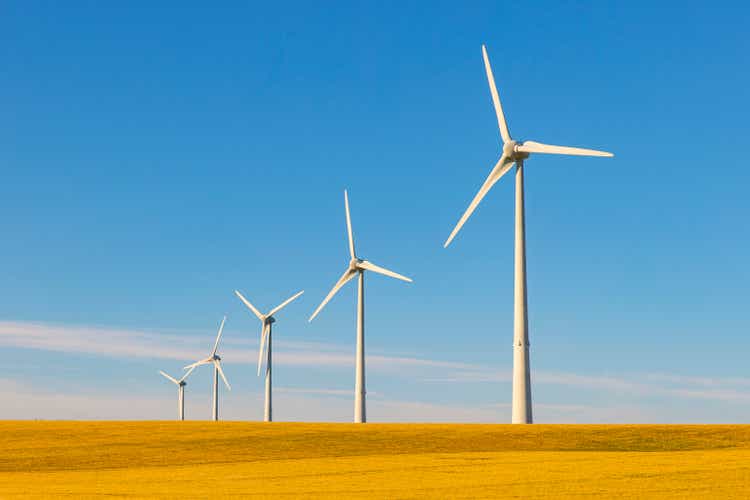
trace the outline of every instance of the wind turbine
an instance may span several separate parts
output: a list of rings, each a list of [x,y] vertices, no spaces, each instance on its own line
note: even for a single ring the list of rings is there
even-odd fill
[[[531,141],[518,142],[511,138],[494,80],[486,49],[483,44],[482,49],[485,67],[503,144],[502,155],[456,225],[444,245],[448,246],[481,201],[498,180],[516,164],[515,181],[515,267],[514,290],[514,354],[513,377],[512,423],[532,423],[532,413],[529,356],[529,342],[527,312],[525,234],[523,166],[525,160],[533,153],[573,155],[584,156],[613,157],[612,153],[587,149],[549,145]]]
[[[159,371],[160,374],[178,386],[178,420],[183,421],[184,419],[184,388],[187,384],[185,380],[193,371],[194,367],[191,367],[188,371],[184,373],[182,377],[178,380],[172,377],[163,371]]]
[[[358,277],[357,333],[355,394],[354,423],[366,423],[365,357],[364,346],[364,271],[370,271],[411,283],[411,279],[362,259],[357,258],[354,244],[347,191],[344,190],[345,208],[350,258],[348,267],[309,319],[310,323],[336,293],[348,282],[356,276]]]
[[[300,291],[264,315],[259,312],[238,290],[234,290],[237,296],[258,318],[262,324],[258,364],[258,377],[260,373],[263,360],[264,345],[267,346],[266,351],[267,355],[266,360],[265,387],[264,421],[268,422],[272,421],[272,393],[271,386],[272,382],[271,378],[272,374],[272,324],[276,322],[274,315],[305,292]]]
[[[217,355],[217,350],[224,326],[226,320],[226,316],[224,316],[220,325],[213,349],[208,357],[185,367],[188,370],[192,370],[201,365],[210,364],[214,365],[213,390],[213,398],[212,419],[216,422],[218,419],[218,379],[220,375],[228,389],[232,390],[225,376],[221,366],[221,357]]]

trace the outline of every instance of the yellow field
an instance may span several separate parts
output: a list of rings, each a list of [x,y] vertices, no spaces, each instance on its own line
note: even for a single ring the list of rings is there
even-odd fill
[[[357,498],[443,498],[488,497],[542,498],[579,496],[610,498],[750,498],[750,426],[440,425],[402,424],[320,424],[207,422],[0,422],[0,498],[117,496],[203,498],[209,497],[290,496]]]

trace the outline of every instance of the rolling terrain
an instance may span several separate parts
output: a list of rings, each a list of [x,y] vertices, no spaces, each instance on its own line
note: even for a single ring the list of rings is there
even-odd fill
[[[104,422],[0,421],[0,498],[121,496],[203,498],[210,496],[267,496],[429,498],[497,497],[536,498],[581,496],[615,498],[747,498],[750,491],[750,426],[584,425],[550,425],[332,424],[220,422]]]

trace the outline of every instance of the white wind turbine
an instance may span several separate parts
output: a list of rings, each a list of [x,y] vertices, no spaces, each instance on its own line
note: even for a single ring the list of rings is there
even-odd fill
[[[163,371],[159,371],[160,374],[178,386],[178,420],[183,421],[184,419],[184,388],[187,384],[185,380],[192,372],[195,367],[191,367],[188,371],[184,373],[182,377],[178,380],[172,377]]]
[[[515,213],[515,268],[514,291],[514,354],[513,377],[512,423],[532,423],[532,416],[527,309],[524,198],[523,169],[524,160],[534,153],[608,157],[613,157],[612,153],[587,149],[549,145],[531,141],[518,142],[511,139],[495,84],[486,50],[483,44],[482,48],[485,68],[503,142],[503,151],[500,158],[460,219],[445,243],[447,247],[484,197],[496,182],[516,164]]]
[[[190,370],[194,369],[198,366],[206,364],[212,364],[214,368],[213,385],[213,396],[212,419],[217,422],[218,418],[218,378],[221,377],[229,390],[232,390],[225,376],[221,366],[221,358],[217,353],[219,343],[226,319],[225,315],[220,325],[215,343],[210,355],[206,358],[185,367],[185,369]]]
[[[260,374],[263,361],[264,344],[266,347],[266,353],[265,392],[264,417],[264,421],[268,422],[272,421],[272,335],[272,324],[276,322],[274,315],[305,292],[300,291],[264,315],[238,291],[234,290],[237,296],[258,318],[262,324],[258,362],[258,377]]]
[[[357,333],[355,394],[354,423],[366,423],[365,357],[364,346],[364,271],[370,271],[411,283],[411,279],[384,268],[378,266],[370,262],[356,257],[349,208],[348,195],[345,189],[345,208],[349,249],[351,259],[346,270],[308,320],[312,321],[321,310],[342,287],[356,276],[358,277]]]

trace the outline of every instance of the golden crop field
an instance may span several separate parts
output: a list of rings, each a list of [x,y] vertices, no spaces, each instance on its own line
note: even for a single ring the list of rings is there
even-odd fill
[[[577,496],[611,498],[750,498],[750,426],[576,425],[533,425],[329,424],[214,422],[50,422],[0,422],[0,498],[73,497],[110,496],[196,498],[219,497],[456,498],[544,498]]]

